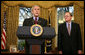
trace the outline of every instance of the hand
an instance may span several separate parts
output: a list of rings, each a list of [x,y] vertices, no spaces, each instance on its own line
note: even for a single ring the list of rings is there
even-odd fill
[[[59,51],[59,54],[62,54],[62,51]]]
[[[78,54],[82,54],[82,51],[80,50],[78,50]]]

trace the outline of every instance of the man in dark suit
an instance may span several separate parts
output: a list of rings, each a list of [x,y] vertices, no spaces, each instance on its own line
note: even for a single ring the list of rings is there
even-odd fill
[[[79,24],[75,23],[71,21],[72,17],[71,13],[70,12],[66,12],[65,15],[65,19],[66,23],[65,21],[64,23],[59,25],[58,30],[58,46],[59,54],[82,54],[82,46],[81,33]]]
[[[34,5],[31,10],[31,12],[33,15],[34,16],[28,19],[25,19],[23,23],[23,26],[31,26],[35,24],[38,24],[42,26],[42,27],[47,26],[47,20],[43,18],[41,18],[39,17],[40,11],[40,7],[38,5]],[[25,46],[26,52],[27,53],[29,53],[29,46],[28,42],[27,44],[28,40],[24,41],[26,42],[26,48]],[[45,44],[44,42],[41,46],[41,53],[44,54],[44,44]],[[35,49],[35,51],[36,51],[36,50]]]

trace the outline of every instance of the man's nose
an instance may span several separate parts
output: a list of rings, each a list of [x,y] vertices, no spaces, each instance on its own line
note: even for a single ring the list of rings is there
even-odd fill
[[[37,9],[36,11],[38,11]]]
[[[38,12],[38,10],[35,11]]]

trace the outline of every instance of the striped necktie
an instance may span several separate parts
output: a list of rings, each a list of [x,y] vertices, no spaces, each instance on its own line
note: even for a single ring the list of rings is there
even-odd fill
[[[68,24],[68,32],[70,36],[70,24]]]
[[[35,17],[35,19],[34,23],[37,24],[38,22],[37,21],[37,17]]]

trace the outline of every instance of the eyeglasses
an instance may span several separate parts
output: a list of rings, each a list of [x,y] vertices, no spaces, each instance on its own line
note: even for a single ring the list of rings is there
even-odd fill
[[[69,16],[63,16],[66,17],[71,17]]]

